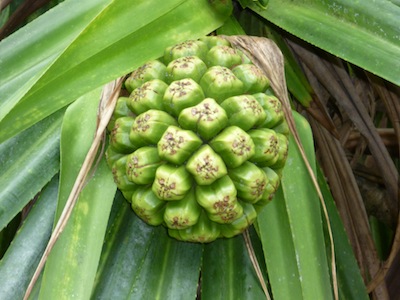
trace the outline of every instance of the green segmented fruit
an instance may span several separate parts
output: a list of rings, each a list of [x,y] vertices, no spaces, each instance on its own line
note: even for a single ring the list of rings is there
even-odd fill
[[[205,210],[210,220],[222,224],[229,224],[241,217],[243,213],[242,206],[238,202],[237,195],[237,191],[233,182],[228,176],[225,176],[210,185],[203,186],[199,185],[196,188],[196,197],[198,202]]]
[[[137,148],[135,144],[131,142],[130,135],[130,131],[135,121],[132,117],[121,117],[115,120],[113,129],[111,130],[110,137],[110,146],[118,152],[121,153],[129,153],[133,150]]]
[[[220,103],[227,98],[233,96],[243,94],[245,89],[243,82],[238,79],[231,70],[225,67],[221,66],[214,66],[207,70],[207,71],[200,80],[200,84],[206,96],[207,97],[215,99],[219,103]]]
[[[236,126],[231,126],[226,128],[220,133],[210,142],[210,146],[219,154],[223,157],[225,164],[230,168],[235,168],[239,166],[253,156],[255,152],[255,147],[254,142],[251,138],[245,131],[240,128]]]
[[[219,238],[229,238],[239,234],[252,224],[263,207],[270,202],[279,186],[288,151],[288,128],[279,99],[271,94],[268,77],[241,51],[234,49],[226,39],[218,36],[210,36],[168,47],[160,59],[151,61],[134,71],[125,82],[124,87],[129,96],[120,97],[109,125],[110,141],[106,154],[107,161],[113,173],[115,182],[137,215],[150,225],[162,225],[166,227],[170,236],[183,241],[207,243]]]
[[[249,202],[254,204],[262,198],[264,194],[266,187],[268,183],[268,179],[264,171],[260,168],[250,162],[247,161],[237,168],[232,169],[229,171],[229,175],[233,182],[236,188],[238,193],[238,197],[244,201]]]
[[[227,174],[227,169],[221,157],[213,151],[213,149],[207,144],[202,146],[199,150],[194,153],[188,161],[186,165],[186,169],[191,173],[198,185],[209,185],[218,179]]]
[[[182,129],[178,127],[172,125],[169,126],[160,139],[157,145],[158,149],[158,153],[160,157],[174,164],[181,164],[187,160],[193,153],[202,144],[202,140],[192,131]]]
[[[279,157],[279,149],[280,151],[279,139],[275,131],[271,129],[265,128],[260,128],[258,129],[253,129],[248,132],[251,138],[254,142],[256,146],[255,147],[255,151],[254,155],[250,159],[250,161],[256,163],[260,166],[267,166],[274,165],[278,161]]]
[[[263,73],[259,68],[252,64],[241,64],[232,69],[236,77],[240,79],[244,83],[245,91],[246,93],[251,94],[255,93],[258,91],[266,91],[269,86],[269,80]]]
[[[231,125],[237,126],[246,131],[261,124],[265,121],[266,114],[263,108],[252,95],[239,95],[241,96],[236,96],[226,99],[221,103],[221,107],[225,110],[228,116],[229,122],[230,126]],[[251,114],[252,118],[247,117]]]
[[[180,80],[174,81],[169,85],[164,95],[163,101],[164,103],[164,108],[170,113],[176,117],[180,115],[178,114],[185,108],[193,106],[201,102],[205,97],[202,88],[193,79],[189,78],[185,78]]]
[[[234,49],[229,46],[225,45],[219,45],[212,47],[208,52],[206,58],[206,62],[209,67],[212,66],[221,66],[229,68],[239,65],[242,63],[241,57]]]
[[[241,233],[253,223],[257,216],[257,212],[255,206],[249,203],[244,202],[239,200],[239,204],[243,207],[243,214],[239,218],[235,220],[231,223],[222,225],[220,227],[221,232],[224,237],[229,238]]]
[[[199,57],[195,56],[188,56],[186,57],[182,57],[174,60],[169,63],[166,70],[167,74],[167,81],[170,82],[182,79],[186,79],[191,78],[197,83],[207,70],[207,66]]]
[[[261,105],[263,107],[266,114],[266,117],[262,125],[262,127],[269,128],[273,128],[273,127],[278,125],[282,122],[284,121],[284,114],[282,109],[282,105],[279,99],[272,95],[268,95],[263,93],[255,93],[257,94],[252,94]]]
[[[189,174],[186,170],[185,166],[175,166],[166,164],[160,166],[156,171],[155,178],[153,182],[152,187],[153,191],[158,198],[162,200],[179,200],[183,199],[191,188],[191,178]]]
[[[151,80],[155,79],[159,79],[164,81],[166,77],[166,66],[159,61],[155,60],[147,63],[135,70],[125,82],[124,87],[130,92],[139,87],[143,84]]]
[[[130,99],[127,97],[119,97],[116,104],[113,115],[112,116],[107,127],[108,130],[110,131],[114,128],[116,120],[121,117],[133,117],[134,115],[129,106],[130,104]]]
[[[162,101],[164,93],[168,86],[165,82],[158,79],[154,79],[146,82],[137,88],[133,90],[128,99],[128,105],[133,112],[137,115],[145,112],[150,109],[162,110],[163,106]]]
[[[126,173],[129,180],[137,184],[142,185],[151,184],[154,180],[156,171],[163,162],[159,156],[157,148],[148,146],[142,147],[133,152],[132,154],[128,155],[126,163]]]
[[[225,111],[213,98],[207,98],[197,105],[187,108],[181,111],[179,115],[178,121],[182,128],[189,129],[197,133],[203,139],[207,140],[213,137],[223,129],[225,128],[228,123],[228,119],[227,115]]]
[[[160,200],[154,193],[150,187],[146,186],[140,186],[131,194],[131,207],[139,217],[147,223],[151,225],[159,225],[163,223],[163,219],[164,211],[166,205],[165,201]]]
[[[191,56],[196,56],[203,60],[204,60],[208,52],[208,48],[207,44],[200,40],[189,40],[182,43],[169,47],[164,50],[164,62],[167,66],[171,61],[181,58]]]
[[[149,145],[156,145],[161,137],[164,133],[167,128],[171,125],[178,125],[175,119],[167,113],[163,111],[151,109],[139,115],[135,118],[130,130],[129,137],[131,142],[139,147]]]
[[[113,163],[112,164],[112,170],[114,181],[119,189],[122,191],[132,191],[136,189],[137,185],[130,181],[126,172],[124,169],[126,165],[128,158],[128,156],[123,156],[117,160]]]
[[[167,227],[173,229],[184,229],[192,226],[196,224],[200,216],[202,210],[196,199],[195,193],[193,189],[192,191],[188,192],[184,198],[180,200],[176,201],[170,201],[165,205],[164,221]]]

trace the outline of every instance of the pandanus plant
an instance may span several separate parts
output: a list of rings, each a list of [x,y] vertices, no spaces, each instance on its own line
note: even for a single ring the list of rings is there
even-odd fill
[[[388,193],[382,202],[395,217],[397,213],[398,172],[379,135],[390,136],[390,130],[399,132],[395,88],[385,89],[389,82],[399,85],[399,1],[301,0],[236,1],[210,0],[127,1],[123,0],[50,1],[43,14],[6,38],[21,18],[37,8],[28,1],[15,1],[0,3],[0,62],[0,299],[55,299],[262,299],[266,297],[276,299],[368,299],[367,290],[379,299],[388,299],[388,290],[381,280],[389,278],[395,256],[400,244],[397,231],[392,250],[382,265],[375,249],[371,228],[381,246],[392,240],[390,235],[379,234],[372,222],[370,226],[347,156],[356,153],[352,161],[372,163],[361,154],[371,152]],[[387,107],[387,115],[379,111],[376,123],[389,129],[378,133],[366,110],[365,100],[378,93],[384,105],[370,105],[368,109]],[[353,131],[347,134],[350,127],[355,128],[368,140],[368,148]],[[318,146],[318,158],[324,173],[318,168],[314,146]],[[334,205],[332,193],[338,206],[346,231]]]

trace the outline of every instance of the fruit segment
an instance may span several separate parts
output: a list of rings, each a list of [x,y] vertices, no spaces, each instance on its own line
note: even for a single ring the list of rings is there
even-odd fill
[[[195,56],[185,56],[187,57],[178,58],[174,60],[169,63],[166,70],[167,74],[167,81],[170,82],[182,79],[190,78],[197,82],[198,82],[207,70],[207,67],[203,61],[199,57]]]
[[[271,168],[276,169],[278,169],[283,168],[286,162],[288,154],[288,149],[289,143],[288,139],[285,135],[281,134],[278,133],[277,135],[279,143],[279,147],[278,158],[277,162],[271,166]]]
[[[230,238],[241,233],[253,223],[257,216],[257,212],[253,205],[249,203],[247,203],[243,201],[239,201],[240,204],[243,208],[243,213],[241,217],[231,223],[227,224],[221,225],[220,226],[221,235],[226,238]]]
[[[148,146],[140,148],[131,154],[127,156],[126,169],[126,173],[129,180],[137,184],[141,184],[143,185],[152,183],[154,181],[155,175],[157,169],[163,162],[158,154],[157,148]]]
[[[188,78],[189,79],[183,79],[172,82],[167,89],[164,95],[163,100],[164,107],[166,111],[177,117],[181,111],[185,108],[195,105],[199,103],[204,99],[204,95],[203,91],[199,85],[192,79]]]
[[[135,121],[132,117],[120,117],[115,121],[114,126],[110,134],[110,144],[113,149],[121,153],[129,153],[133,150],[137,148],[136,145],[131,142],[129,134],[130,129],[133,125]]]
[[[231,68],[242,63],[242,60],[239,54],[237,54],[236,50],[228,46],[224,45],[218,45],[213,47],[209,50],[209,51],[206,57],[206,62],[209,67],[214,66],[221,66],[229,68]]]
[[[139,217],[147,223],[154,226],[162,224],[163,220],[164,208],[166,203],[158,198],[153,192],[151,188],[145,186],[139,188],[132,194],[131,207]]]
[[[191,242],[203,243],[207,243],[211,242],[220,237],[220,229],[216,223],[209,220],[205,212],[203,210],[197,223],[194,225],[185,229],[180,230],[168,229],[169,235],[179,240]]]
[[[264,93],[269,86],[269,80],[259,68],[252,64],[241,64],[232,69],[232,71],[238,79],[239,79],[243,82],[245,89],[245,93],[249,94],[260,93]]]
[[[147,110],[152,109],[162,110],[163,108],[162,101],[164,93],[168,86],[166,83],[158,79],[156,79],[146,82],[142,85],[134,90],[129,97],[129,104],[132,111],[137,115],[147,111]]]
[[[225,111],[214,99],[210,98],[205,98],[202,102],[195,106],[184,109],[180,114],[178,120],[179,123],[183,128],[191,130],[198,133],[203,139],[208,140],[213,137],[223,129],[225,128],[228,123],[228,119],[227,115]]]
[[[161,137],[164,133],[167,128],[171,125],[178,125],[175,119],[167,113],[163,111],[151,109],[137,116],[134,122],[130,131],[130,141],[135,145],[139,147],[149,145],[156,145]]]
[[[130,181],[126,173],[125,168],[124,170],[128,157],[126,156],[122,156],[122,157],[115,161],[112,166],[112,172],[114,180],[114,181],[119,189],[125,191],[129,190],[129,191],[137,189],[137,185]]]
[[[230,126],[225,129],[210,142],[210,146],[219,154],[220,154],[228,168],[235,168],[239,166],[253,156],[255,152],[255,146],[253,141],[249,135],[245,131],[240,128],[236,126]]]
[[[205,96],[211,98],[215,99],[219,103],[220,103],[227,98],[233,96],[242,94],[244,91],[244,85],[234,74],[230,69],[225,67],[219,66],[213,66],[208,70],[200,80],[200,84],[204,92]]]
[[[263,108],[252,95],[242,95],[228,98],[221,103],[221,107],[225,110],[228,116],[230,126],[231,125],[237,126],[246,131],[252,128],[257,125],[263,124],[266,118],[266,114]],[[249,116],[253,116],[250,119]]]
[[[190,189],[192,185],[191,178],[190,174],[186,171],[185,166],[176,167],[176,166],[166,164],[162,165],[157,169],[154,181],[152,185],[152,189],[158,198],[162,200],[179,200],[184,198],[186,194]]]
[[[193,152],[199,148],[202,143],[202,141],[196,134],[191,131],[182,129],[176,126],[171,125],[167,129],[163,135],[160,139],[157,145],[158,153],[161,158],[166,160],[171,163],[176,164],[181,164],[187,160],[193,153]]]
[[[277,134],[273,130],[265,128],[261,128],[259,129],[255,129],[248,132],[255,145],[255,153],[250,159],[251,162],[257,163],[257,165],[263,167],[272,165],[276,163],[279,157],[279,142]]]
[[[235,186],[229,176],[225,176],[210,185],[204,186],[196,186],[196,197],[199,204],[205,209],[210,220],[222,224],[230,223],[242,216],[243,212],[242,206],[237,202],[237,192]]]
[[[266,117],[264,121],[261,126],[267,128],[271,128],[278,125],[279,124],[284,120],[284,115],[281,102],[276,97],[271,95],[267,95],[263,93],[258,93],[253,95],[261,105],[264,109],[266,114]]]
[[[203,60],[207,54],[208,50],[207,44],[200,40],[189,40],[179,44],[169,47],[164,51],[164,62],[168,65],[172,61],[179,58],[190,56],[196,56]]]
[[[268,183],[268,179],[264,171],[259,168],[250,162],[246,162],[237,168],[229,170],[229,175],[233,182],[237,190],[238,194],[238,198],[253,204],[262,198]]]
[[[125,88],[131,93],[135,89],[139,87],[144,83],[153,79],[159,79],[164,81],[166,77],[166,66],[158,60],[154,60],[145,64],[134,71],[125,82]]]
[[[195,195],[194,190],[192,190],[181,200],[167,202],[164,215],[164,221],[167,227],[173,229],[182,229],[187,228],[196,224],[197,223],[201,213],[201,208],[197,202]]]
[[[191,158],[188,161],[186,165],[186,169],[192,174],[197,184],[202,185],[208,185],[227,174],[227,170],[223,160],[219,155],[215,153],[209,145],[203,145],[199,150],[195,152]]]

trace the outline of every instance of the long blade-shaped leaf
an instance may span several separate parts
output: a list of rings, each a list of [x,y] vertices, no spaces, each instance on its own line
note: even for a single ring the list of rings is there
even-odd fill
[[[243,236],[240,235],[233,238],[227,239],[220,239],[212,243],[205,246],[202,271],[202,280],[201,284],[202,298],[207,299],[235,300],[236,299],[265,299],[265,295],[262,288],[259,280],[257,277],[247,251]]]
[[[161,56],[164,48],[170,45],[189,38],[196,38],[206,34],[220,26],[228,12],[218,13],[207,0],[136,1],[133,3],[129,1],[117,0],[108,2],[87,25],[84,30],[64,51],[59,57],[55,53],[46,64],[48,68],[42,68],[30,76],[36,79],[20,92],[21,83],[11,83],[7,81],[3,84],[11,90],[10,95],[17,97],[8,99],[7,114],[1,122],[0,126],[7,129],[0,132],[0,141],[4,140],[22,130],[30,126],[46,116],[73,101],[78,97],[91,90],[127,73],[147,60]],[[29,48],[24,48],[23,56],[30,55]],[[18,56],[11,56],[9,60],[17,60]],[[43,70],[47,71],[37,76]]]
[[[320,169],[318,169],[318,181],[325,200],[326,206],[328,211],[334,240],[337,269],[339,291],[341,299],[350,299],[365,300],[369,299],[367,291],[364,283],[356,260],[354,254],[338,212],[326,181]],[[330,247],[330,242],[327,238],[327,247]]]
[[[168,237],[166,230],[162,227],[153,227],[145,224],[134,214],[130,206],[119,192],[113,207],[112,217],[110,219],[109,230],[106,237],[98,272],[93,291],[92,299],[195,299],[201,262],[202,246],[198,244],[179,242]]]
[[[0,299],[22,299],[26,289],[33,274],[50,236],[54,218],[54,213],[56,208],[58,187],[58,176],[56,176],[42,192],[37,202],[33,207],[3,258],[0,262]]]
[[[266,19],[298,37],[335,55],[394,83],[400,86],[400,62],[399,58],[400,52],[400,7],[388,0],[368,1],[331,0],[327,1],[321,0],[304,1],[300,0],[270,0],[265,11],[254,3],[249,4],[250,8]]]
[[[64,111],[60,111],[4,143],[0,144],[0,164],[1,168],[0,183],[0,230],[4,228],[12,219],[42,188],[54,175],[59,169],[59,152],[60,130],[63,115]]]
[[[283,191],[279,188],[272,203],[259,214],[257,223],[259,228],[260,236],[263,246],[267,268],[274,298],[279,299],[297,299],[302,293],[299,271],[296,265],[296,258],[293,241],[291,235],[289,222],[287,213],[285,209]]]
[[[109,0],[88,0],[83,2],[73,1],[65,1],[35,20],[0,43],[0,70],[0,119],[1,121],[4,117],[36,82],[51,64],[74,39],[82,32],[101,10],[105,7]]]
[[[44,273],[39,298],[44,299],[70,299],[74,296],[80,299],[87,299],[90,295],[90,287],[93,283],[99,259],[108,218],[116,189],[111,173],[103,157],[99,163],[95,173],[83,190],[69,221],[48,259]],[[97,113],[101,90],[97,89],[77,100],[67,111],[64,118],[61,137],[61,172],[58,209],[57,210],[57,219],[60,214],[70,193],[76,177],[93,139],[95,130]]]
[[[319,200],[304,163],[293,139],[291,138],[287,163],[283,172],[282,183],[282,192],[278,193],[274,201],[261,212],[258,221],[262,243],[264,248],[265,256],[273,293],[277,299],[332,299],[332,293],[325,249],[320,207]],[[315,159],[311,132],[308,123],[295,113],[296,125],[303,143],[308,158],[315,169]]]

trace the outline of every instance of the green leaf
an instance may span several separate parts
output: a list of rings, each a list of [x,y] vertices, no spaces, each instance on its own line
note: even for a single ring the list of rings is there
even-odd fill
[[[39,299],[70,299],[74,297],[84,300],[90,296],[90,287],[93,283],[100,255],[107,222],[116,189],[112,175],[103,157],[98,164],[94,175],[86,185],[79,197],[70,219],[49,257],[45,268],[40,291]],[[79,170],[94,137],[96,118],[101,89],[97,89],[78,99],[66,112],[63,123],[61,137],[61,167],[59,197],[56,219],[58,219],[72,188]]]
[[[271,204],[266,207],[260,214],[258,220],[259,228],[273,294],[276,299],[332,299],[333,295],[330,281],[327,257],[325,249],[324,239],[319,200],[299,151],[292,137],[290,137],[289,155],[283,173],[282,186]],[[315,169],[315,157],[311,130],[306,120],[297,113],[293,112],[298,130],[308,158],[313,168]]]
[[[42,16],[38,18],[4,40],[0,44],[0,68],[2,71],[0,74],[0,93],[2,97],[0,104],[0,121],[10,111],[21,98],[21,97],[27,93],[53,62],[62,52],[84,29],[105,6],[109,0],[88,0],[81,3],[74,1],[65,1]]]
[[[209,244],[205,245],[203,260],[201,288],[203,299],[233,299],[264,299],[265,295],[262,289],[258,278],[251,263],[247,249],[245,245],[243,236],[240,235],[233,238],[227,239],[219,239]],[[260,254],[261,248],[256,248]]]
[[[217,29],[217,34],[220,35],[243,35],[247,34],[245,32],[237,20],[234,16],[229,16],[231,17],[227,19],[221,27]]]
[[[0,27],[3,27],[5,23],[6,23],[9,18],[10,14],[10,7],[9,5],[7,6],[1,10],[0,15]]]
[[[361,275],[359,267],[355,258],[354,254],[338,212],[326,181],[320,169],[318,167],[318,182],[325,201],[331,226],[334,243],[337,274],[340,299],[350,299],[365,300],[369,299],[367,291]],[[330,247],[330,242],[328,236],[328,232],[326,232],[326,241],[327,247]]]
[[[221,25],[229,12],[219,13],[206,0],[196,1],[173,0],[169,1],[138,1],[133,2],[121,0],[108,1],[104,0],[90,8],[90,18],[79,24],[80,31],[78,36],[72,41],[71,37],[67,36],[68,43],[55,41],[56,47],[50,47],[45,57],[39,51],[47,46],[47,35],[35,34],[35,30],[53,26],[66,29],[74,18],[64,5],[57,6],[51,14],[45,14],[40,18],[40,24],[33,26],[34,30],[26,29],[21,34],[17,33],[0,45],[0,55],[8,51],[7,60],[3,57],[0,63],[0,69],[5,69],[7,74],[0,82],[0,92],[7,96],[0,109],[0,126],[8,129],[0,131],[0,141],[3,141],[71,102],[85,93],[131,71],[146,61],[161,56],[165,47],[190,38],[197,38],[209,33]],[[31,33],[36,42],[34,52],[25,44],[19,47],[16,55],[14,55],[13,44],[22,39]],[[21,59],[24,65],[18,67],[19,73],[9,71],[13,68],[12,63]],[[71,3],[67,1],[72,10],[80,9],[81,4],[77,2]],[[71,18],[60,18],[60,23],[54,18],[58,15],[54,12],[66,14]],[[52,37],[58,32],[52,31],[48,34]]]
[[[161,226],[153,227],[146,224],[135,215],[130,206],[120,193],[117,193],[113,208],[96,279],[93,290],[92,298],[97,299],[195,299],[201,262],[202,245],[198,244],[180,242],[167,236],[166,228]]]
[[[279,188],[272,202],[259,214],[257,222],[262,243],[268,272],[273,295],[275,299],[298,299],[299,295],[302,295],[302,291],[299,272],[296,261],[296,256],[286,209],[285,206],[283,193],[281,188]]]
[[[0,262],[0,280],[1,284],[0,291],[0,299],[22,299],[28,285],[50,236],[54,218],[54,213],[56,208],[58,187],[58,177],[56,175],[43,191],[24,222],[2,260]]]
[[[32,127],[0,145],[0,163],[1,167],[0,186],[0,230],[4,228],[13,218],[42,188],[59,170],[59,152],[60,130],[64,110],[61,110]]]
[[[397,72],[400,68],[400,17],[400,7],[388,0],[366,1],[337,0],[333,1],[313,0],[306,1],[294,0],[270,0],[267,9],[263,10],[255,4],[251,4],[250,8],[266,19],[294,35],[320,48],[394,83],[400,86],[400,77]]]

